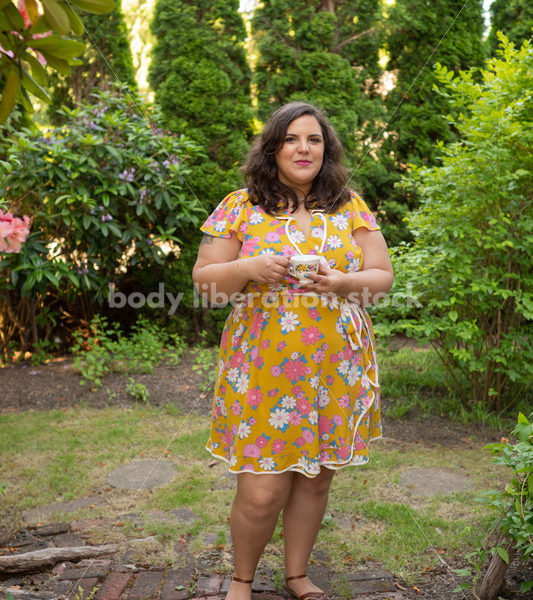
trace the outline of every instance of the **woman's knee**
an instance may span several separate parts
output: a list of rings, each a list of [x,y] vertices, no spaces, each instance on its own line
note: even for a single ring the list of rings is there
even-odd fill
[[[246,511],[249,515],[259,519],[266,518],[275,512],[277,515],[286,502],[290,489],[290,481],[285,482],[280,480],[279,476],[275,476],[276,480],[267,481],[267,476],[256,476],[251,479],[238,481],[237,494],[237,500],[241,509]],[[239,476],[244,478],[244,474]]]

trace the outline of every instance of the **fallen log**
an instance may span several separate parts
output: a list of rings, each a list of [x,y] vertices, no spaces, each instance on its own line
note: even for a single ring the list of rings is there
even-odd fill
[[[116,544],[109,544],[100,546],[88,546],[49,548],[8,556],[0,557],[0,573],[18,573],[42,569],[52,567],[57,563],[63,561],[75,561],[87,558],[93,558],[97,556],[111,554],[119,551],[120,546]]]

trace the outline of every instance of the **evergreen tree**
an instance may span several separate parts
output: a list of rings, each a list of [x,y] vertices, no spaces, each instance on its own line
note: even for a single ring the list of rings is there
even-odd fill
[[[523,41],[527,39],[531,40],[532,36],[533,18],[533,5],[531,0],[494,0],[490,7],[491,19],[491,27],[487,42],[490,55],[495,56],[499,42],[496,31],[502,31],[510,41],[514,43],[516,47],[520,47]]]
[[[68,76],[58,75],[51,79],[52,85],[52,104],[50,108],[52,119],[56,121],[55,112],[62,105],[72,106],[81,102],[91,102],[90,93],[94,88],[109,89],[109,83],[118,80],[132,90],[136,90],[135,74],[130,46],[128,39],[127,30],[121,8],[121,0],[115,0],[115,9],[110,13],[103,15],[85,13],[81,18],[86,30],[83,37],[87,44],[87,48],[82,57],[83,65],[72,69],[72,74]]]
[[[149,81],[156,94],[156,102],[160,105],[168,127],[175,132],[184,133],[202,146],[206,152],[206,158],[196,165],[191,181],[191,186],[199,197],[205,199],[213,207],[228,192],[242,184],[238,168],[246,154],[251,133],[250,69],[247,63],[244,45],[246,30],[238,10],[239,0],[157,0],[152,30],[156,39],[149,72]]]
[[[433,66],[438,62],[453,72],[481,66],[484,59],[482,37],[483,31],[482,0],[471,0],[467,4],[462,0],[435,0],[431,3],[426,0],[396,0],[387,19],[387,46],[389,61],[386,68],[395,75],[395,85],[386,98],[388,113],[387,133],[380,154],[380,159],[389,176],[382,181],[381,197],[385,198],[384,207],[391,223],[395,224],[391,233],[393,243],[406,236],[403,223],[403,217],[407,209],[417,205],[416,197],[393,185],[408,170],[408,163],[430,166],[436,163],[438,150],[436,144],[439,140],[445,143],[453,141],[456,137],[445,116],[450,113],[449,101],[433,87],[437,82]]]
[[[345,148],[348,164],[354,174],[349,186],[360,190],[371,204],[375,204],[372,191],[375,187],[372,182],[377,165],[368,151],[368,141],[375,135],[377,124],[384,118],[379,89],[381,70],[379,66],[379,50],[382,39],[382,31],[379,25],[381,14],[381,2],[374,0],[354,0],[350,2],[339,0],[266,0],[255,10],[252,22],[252,31],[257,53],[255,73],[259,117],[264,120],[278,106],[294,100],[308,101],[323,108],[339,134]]]

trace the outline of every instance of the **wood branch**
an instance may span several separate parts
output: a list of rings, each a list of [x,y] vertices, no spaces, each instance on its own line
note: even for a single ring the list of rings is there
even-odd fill
[[[110,544],[99,546],[84,546],[70,547],[50,548],[13,555],[0,557],[0,573],[18,573],[42,569],[52,567],[57,563],[63,561],[75,561],[87,558],[93,558],[97,556],[111,554],[119,551],[120,546],[116,544]]]
[[[335,46],[332,50],[332,52],[338,52],[343,47],[348,44],[354,41],[363,36],[373,33],[375,33],[376,29],[377,28],[372,28],[368,30],[354,35],[341,42]]]
[[[506,573],[509,565],[495,552],[490,562],[486,572],[480,584],[476,586],[475,595],[480,600],[496,600],[497,596],[504,583]],[[509,555],[509,564],[512,560],[515,553],[515,540],[508,540],[504,547]]]

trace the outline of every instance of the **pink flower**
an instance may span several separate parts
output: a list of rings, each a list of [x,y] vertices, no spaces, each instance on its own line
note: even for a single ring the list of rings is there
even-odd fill
[[[231,410],[234,415],[240,415],[242,412],[242,408],[240,404],[238,402],[234,402],[231,407]]]
[[[304,398],[297,400],[296,405],[297,409],[300,413],[308,415],[311,410],[311,406],[308,400]]]
[[[28,30],[31,26],[31,22],[28,15],[26,7],[25,0],[19,0],[18,3],[18,10],[22,17],[24,22],[24,27]]]
[[[268,439],[263,435],[262,435],[258,437],[257,437],[255,441],[256,445],[260,448],[264,448],[268,443]]]
[[[337,414],[332,417],[332,419],[333,423],[338,426],[340,426],[342,423],[342,417],[339,415]]]
[[[282,452],[283,451],[286,444],[286,441],[282,439],[276,439],[272,444],[272,451],[274,454],[278,454]]]
[[[246,398],[247,403],[255,409],[259,406],[263,399],[263,393],[259,390],[259,386],[248,390]]]
[[[280,376],[282,371],[281,372],[281,368],[277,365],[275,365],[271,367],[271,374],[276,377]]]
[[[20,253],[21,245],[26,239],[30,231],[30,220],[28,216],[24,215],[23,219],[13,217],[11,213],[3,213],[0,210],[0,251],[8,253]]]
[[[349,393],[339,397],[337,401],[340,407],[341,406],[343,408],[348,408],[350,403]]]
[[[303,393],[302,387],[300,385],[296,385],[291,388],[292,395],[293,394],[298,397],[299,396]]]
[[[254,359],[254,364],[257,368],[261,368],[263,366],[264,360],[263,362],[263,357],[259,356]]]
[[[260,344],[262,349],[266,349],[268,348],[270,344],[270,340],[268,339],[263,339]]]
[[[350,452],[350,448],[347,446],[343,446],[339,448],[337,453],[338,453],[339,458],[343,460],[347,460],[349,458]]]
[[[312,431],[308,429],[305,429],[302,433],[302,437],[304,438],[307,443],[309,443],[313,442],[314,438],[314,435]]]
[[[259,458],[261,455],[261,451],[259,447],[255,444],[249,444],[244,447],[243,451],[243,455],[246,457]]]
[[[338,362],[339,359],[338,354],[334,353],[330,355],[330,361],[331,363],[335,363]]]
[[[319,349],[315,351],[315,352],[312,356],[312,358],[315,362],[320,363],[325,358],[325,354],[324,350],[320,349]]]
[[[279,388],[273,388],[269,390],[267,395],[270,397],[272,397],[276,396],[279,390],[277,389]]]
[[[303,446],[306,442],[304,438],[303,437],[299,437],[295,440],[294,445],[295,445],[299,447]]]
[[[302,342],[307,346],[309,345],[316,344],[321,337],[322,337],[319,329],[315,326],[309,326],[302,331],[301,338]]]
[[[230,363],[232,367],[238,367],[244,363],[244,356],[241,350],[237,350],[231,359]]]
[[[324,416],[320,416],[319,419],[318,427],[319,433],[324,433],[329,432],[332,428],[332,423],[328,418]]]
[[[290,257],[296,254],[296,250],[291,246],[287,245],[284,245],[281,250],[282,254]]]
[[[283,366],[283,373],[292,383],[296,383],[299,379],[303,379],[305,375],[305,365],[297,360],[288,359]]]
[[[292,425],[299,425],[302,421],[302,416],[297,412],[291,412],[289,418],[289,424]]]
[[[275,242],[279,241],[280,237],[278,233],[274,231],[268,231],[265,236],[265,240],[268,242]]]
[[[286,342],[284,341],[282,341],[277,344],[277,350],[280,351],[284,349],[286,345]]]
[[[308,312],[309,317],[314,320],[317,320],[319,316],[319,313],[316,307],[312,307],[314,308],[310,308]]]

